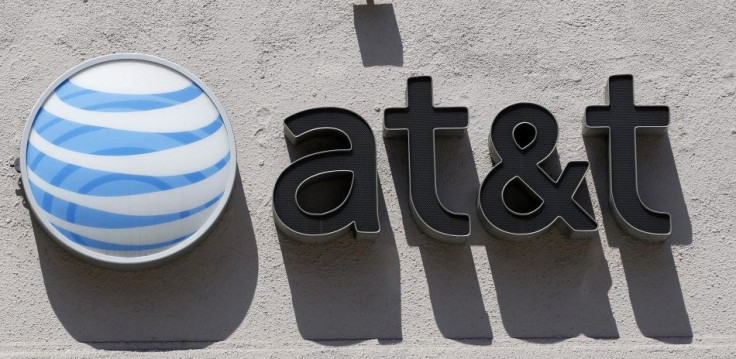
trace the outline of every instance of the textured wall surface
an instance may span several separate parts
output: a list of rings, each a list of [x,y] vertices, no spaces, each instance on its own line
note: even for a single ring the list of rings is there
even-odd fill
[[[503,356],[734,357],[736,350],[736,250],[734,243],[736,200],[736,5],[733,1],[653,2],[550,1],[542,4],[514,1],[380,1],[373,7],[353,1],[73,1],[4,1],[0,3],[0,85],[3,172],[0,205],[0,356],[53,357],[122,356],[121,350],[153,350],[149,356],[232,356],[263,354],[285,357],[314,353],[341,356]],[[56,77],[85,59],[116,52],[143,52],[169,59],[196,74],[214,90],[230,116],[238,146],[239,174],[230,206],[210,236],[186,256],[158,268],[133,272],[110,271],[76,259],[49,238],[24,207],[17,173],[9,166],[17,155],[22,130],[34,102]],[[278,234],[273,223],[270,193],[278,175],[291,161],[283,133],[283,119],[299,111],[320,106],[341,106],[362,115],[373,128],[377,143],[382,235],[373,243],[343,239],[320,245],[303,245]],[[521,101],[542,104],[556,116],[560,129],[558,148],[560,161],[590,160],[586,185],[600,230],[591,241],[570,241],[555,230],[530,243],[505,243],[485,233],[474,209],[479,182],[491,168],[487,139],[492,119],[505,106]],[[638,104],[670,105],[671,121],[667,136],[639,139],[640,186],[645,203],[673,214],[674,232],[667,244],[655,245],[633,241],[613,222],[608,206],[606,141],[580,136],[585,106],[604,103],[605,86],[609,75],[633,73]],[[468,106],[470,126],[464,138],[438,140],[438,193],[449,209],[471,214],[473,235],[467,245],[445,245],[428,239],[418,229],[408,209],[406,142],[381,137],[384,108],[405,106],[406,79],[415,75],[432,75],[436,106]]]

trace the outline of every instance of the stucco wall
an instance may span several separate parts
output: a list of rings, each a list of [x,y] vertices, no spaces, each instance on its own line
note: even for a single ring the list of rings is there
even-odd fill
[[[355,1],[73,1],[4,1],[0,5],[0,84],[3,178],[0,205],[0,356],[121,356],[110,349],[159,350],[147,356],[233,356],[268,354],[279,357],[316,353],[340,356],[510,356],[733,357],[736,347],[736,247],[733,243],[736,202],[736,31],[736,5],[733,1],[641,2],[400,1],[370,9]],[[22,128],[37,97],[59,75],[85,59],[116,52],[143,52],[169,59],[196,74],[214,90],[230,116],[238,147],[239,176],[229,208],[211,235],[187,256],[158,268],[133,273],[103,269],[74,258],[47,236],[23,205],[16,172],[8,166],[17,155]],[[344,239],[321,245],[302,245],[277,233],[272,219],[270,192],[279,173],[291,162],[281,121],[295,112],[319,106],[341,106],[362,115],[373,127],[377,142],[382,234],[373,244]],[[555,231],[529,243],[504,243],[486,234],[474,208],[478,184],[491,168],[487,139],[492,119],[504,106],[523,101],[542,104],[556,116],[560,129],[558,149],[560,161],[589,160],[592,166],[586,181],[600,234],[590,241],[569,241]],[[584,107],[603,103],[607,77],[627,73],[634,74],[637,103],[670,105],[671,121],[667,136],[640,139],[640,188],[647,204],[673,213],[673,235],[665,245],[634,242],[615,225],[608,207],[606,143],[601,139],[580,137]],[[406,79],[415,75],[432,75],[437,106],[468,106],[471,121],[465,138],[438,141],[440,197],[450,209],[471,214],[473,235],[468,245],[444,245],[425,238],[412,220],[408,205],[406,143],[381,138],[383,108],[405,106]],[[189,352],[167,350],[199,348]]]

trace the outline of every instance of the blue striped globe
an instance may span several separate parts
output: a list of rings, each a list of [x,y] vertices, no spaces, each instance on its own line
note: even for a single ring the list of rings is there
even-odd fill
[[[93,60],[74,69],[41,99],[26,134],[23,181],[32,210],[52,235],[70,249],[104,264],[131,265],[159,261],[180,251],[204,234],[216,220],[226,203],[234,181],[235,163],[232,151],[234,143],[230,127],[216,100],[186,71],[167,61],[144,55],[113,55]]]

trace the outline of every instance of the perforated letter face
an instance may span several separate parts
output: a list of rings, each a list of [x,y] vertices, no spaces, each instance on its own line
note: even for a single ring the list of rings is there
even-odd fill
[[[537,104],[521,103],[507,107],[499,113],[492,124],[489,142],[492,155],[497,162],[481,185],[478,201],[478,206],[482,222],[487,230],[496,237],[511,240],[528,240],[540,235],[558,221],[564,224],[563,228],[571,237],[588,237],[597,231],[597,222],[573,198],[581,185],[588,167],[588,161],[569,162],[558,179],[553,179],[541,166],[555,150],[558,133],[557,122],[550,112]]]
[[[667,106],[635,106],[634,101],[633,76],[629,75],[610,76],[607,93],[610,105],[604,106],[590,106],[586,109],[583,132],[584,135],[600,135],[608,137],[609,167],[609,193],[611,210],[618,224],[633,237],[648,241],[664,241],[671,232],[671,218],[669,214],[652,210],[643,203],[639,194],[637,179],[637,157],[636,138],[637,134],[659,134],[665,131],[669,123],[669,110]]]
[[[415,77],[409,79],[407,89],[408,107],[385,109],[385,137],[402,136],[407,137],[409,150],[410,206],[414,218],[420,228],[430,237],[446,242],[462,244],[470,234],[470,223],[468,214],[455,213],[445,208],[438,197],[436,180],[435,137],[440,136],[463,136],[468,123],[468,112],[466,108],[456,107],[437,108],[433,106],[431,77]]]
[[[23,185],[32,210],[48,232],[63,245],[74,253],[103,265],[125,268],[146,266],[163,261],[181,252],[205,234],[216,221],[229,198],[235,176],[234,140],[226,115],[212,93],[189,72],[170,62],[151,56],[135,54],[118,54],[93,59],[76,67],[57,80],[43,95],[32,112],[25,130],[21,150],[21,162]]]
[[[336,108],[316,108],[292,115],[284,121],[285,136],[294,146],[304,140],[316,137],[331,138],[344,145],[310,154],[296,160],[282,172],[275,185],[273,196],[273,208],[275,220],[279,229],[290,237],[306,242],[321,242],[336,238],[352,229],[358,239],[375,237],[380,231],[378,214],[376,157],[374,137],[370,127],[361,116],[347,110]],[[318,211],[305,208],[298,197],[301,188],[312,183],[328,180],[345,175],[351,178],[350,189],[341,203],[334,207]]]

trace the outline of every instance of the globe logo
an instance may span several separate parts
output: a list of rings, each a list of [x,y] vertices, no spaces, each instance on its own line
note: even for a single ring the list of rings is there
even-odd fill
[[[32,211],[52,237],[76,254],[103,265],[124,268],[147,266],[164,261],[188,248],[212,227],[227,203],[235,178],[234,138],[225,113],[212,93],[189,72],[163,59],[141,54],[116,54],[93,59],[74,68],[57,80],[38,101],[26,125],[21,148],[21,168],[23,185]]]

